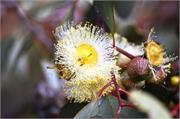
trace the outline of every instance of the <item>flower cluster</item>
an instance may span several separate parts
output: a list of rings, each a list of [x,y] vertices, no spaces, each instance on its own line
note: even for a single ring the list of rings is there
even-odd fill
[[[144,79],[154,79],[155,82],[159,80],[165,78],[170,69],[170,62],[177,58],[171,58],[167,56],[163,49],[164,48],[152,39],[153,29],[149,34],[148,40],[144,44],[140,45],[136,45],[127,41],[127,39],[116,34],[115,35],[116,46],[114,48],[112,37],[108,34],[104,32],[100,28],[89,23],[74,25],[68,23],[63,25],[56,28],[54,32],[54,35],[57,40],[55,47],[55,66],[61,78],[67,80],[64,90],[67,98],[75,102],[79,102],[90,101],[96,99],[97,95],[102,88],[111,82],[112,74],[111,75],[112,68],[118,83],[122,81],[121,79],[125,76],[129,77],[125,81],[126,83],[129,82],[129,84],[136,86],[136,84],[144,85]],[[103,88],[102,95],[107,95],[115,88],[114,84],[110,84],[107,88]],[[122,64],[126,64],[126,70],[125,75],[120,77],[119,70],[124,67],[117,65],[118,63]],[[119,53],[118,51],[117,47],[119,48]]]

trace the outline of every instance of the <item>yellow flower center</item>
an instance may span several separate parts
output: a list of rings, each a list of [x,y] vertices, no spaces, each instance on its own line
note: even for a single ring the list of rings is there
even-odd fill
[[[180,82],[180,78],[178,76],[174,76],[172,77],[171,78],[171,83],[173,86],[177,86],[179,83]]]
[[[163,62],[163,51],[162,47],[155,42],[154,41],[150,41],[145,48],[147,57],[149,59],[150,63],[156,66],[160,66]]]
[[[76,62],[81,66],[93,66],[97,64],[98,59],[98,55],[94,47],[91,46],[93,45],[85,44],[81,44],[81,45],[77,47],[76,58]]]

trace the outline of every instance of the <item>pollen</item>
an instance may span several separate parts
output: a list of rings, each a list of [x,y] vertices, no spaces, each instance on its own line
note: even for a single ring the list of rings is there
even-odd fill
[[[94,66],[96,65],[98,60],[98,56],[97,52],[93,46],[89,44],[82,44],[78,47],[77,48],[77,52],[75,58],[76,56],[76,62],[81,66],[85,66],[89,67]]]
[[[146,53],[147,57],[152,65],[157,66],[161,66],[159,65],[163,64],[163,49],[160,45],[153,41],[150,41],[145,48]]]

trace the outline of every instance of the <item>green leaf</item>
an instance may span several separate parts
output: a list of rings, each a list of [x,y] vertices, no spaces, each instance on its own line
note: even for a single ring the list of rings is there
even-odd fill
[[[149,116],[152,119],[171,119],[171,117],[168,111],[164,105],[155,98],[149,94],[142,91],[139,91],[135,90],[131,92],[130,95],[130,99],[133,103],[137,105],[137,109],[138,108],[144,112],[146,112]]]
[[[100,98],[102,99],[96,100],[90,103],[81,110],[74,118],[75,119],[81,119],[98,118],[114,118],[119,105],[117,98],[113,96],[108,96],[104,97]],[[142,113],[141,113],[135,109],[128,107],[123,107],[120,114],[120,118],[128,118],[137,117],[141,118],[146,116]],[[124,100],[123,99],[123,104],[128,104],[128,102]]]
[[[5,72],[6,74],[7,66],[7,61],[9,57],[9,55],[11,52],[12,48],[14,44],[14,40],[12,39],[3,39],[0,41],[1,47],[1,72],[2,76],[1,74],[2,78]]]
[[[95,1],[95,4],[100,12],[100,13],[102,16],[104,20],[104,21],[107,25],[112,32],[113,30],[113,23],[114,25],[113,21],[114,23],[113,16],[113,9],[112,2],[106,1]]]
[[[138,1],[119,1],[115,3],[115,6],[118,16],[122,17],[124,19],[128,18],[132,13],[134,11],[132,11],[135,6],[137,2]]]

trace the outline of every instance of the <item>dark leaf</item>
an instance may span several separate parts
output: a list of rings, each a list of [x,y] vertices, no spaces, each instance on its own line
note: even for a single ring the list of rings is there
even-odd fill
[[[108,96],[104,97],[100,98],[102,99],[96,100],[90,103],[81,110],[74,118],[75,119],[82,119],[99,118],[114,118],[119,105],[117,98],[113,96]],[[135,109],[128,107],[123,107],[120,114],[120,118],[140,117],[139,118],[145,117],[146,116],[142,113],[141,113]],[[123,104],[128,104],[128,102],[124,100],[123,99]]]
[[[102,2],[98,1],[95,1],[94,3],[96,7],[97,7],[100,12],[101,16],[103,17],[104,21],[107,25],[112,32],[113,30],[113,23],[114,25],[113,21],[114,23],[113,16],[113,3],[108,1],[100,1]]]

